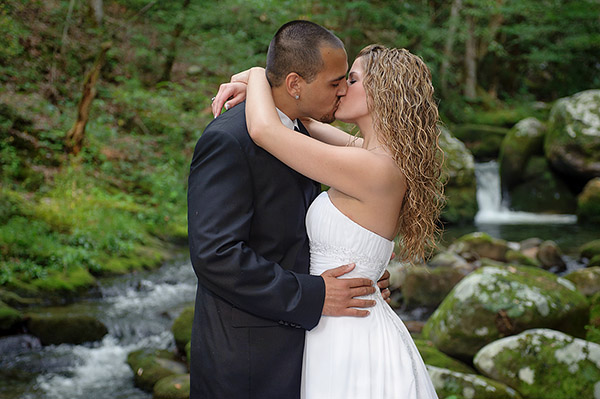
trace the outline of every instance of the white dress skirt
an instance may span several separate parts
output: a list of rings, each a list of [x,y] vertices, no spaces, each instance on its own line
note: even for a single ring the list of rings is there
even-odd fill
[[[423,361],[405,325],[383,298],[378,288],[375,293],[364,298],[376,300],[376,305],[369,309],[370,315],[365,318],[324,316],[313,330],[307,331],[303,362],[302,399],[385,399],[389,398],[408,399],[421,399],[438,398]],[[327,192],[323,192],[317,197],[308,210],[306,223],[310,246],[311,275],[319,275],[330,268],[350,263],[356,263],[355,269],[343,278],[362,277],[377,281],[383,273],[393,251],[393,242],[357,224],[342,213],[332,203]]]

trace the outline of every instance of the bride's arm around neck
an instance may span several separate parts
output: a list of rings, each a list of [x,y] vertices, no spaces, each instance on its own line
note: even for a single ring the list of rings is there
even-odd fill
[[[390,191],[402,181],[401,175],[389,157],[379,155],[362,148],[353,146],[338,146],[325,143],[286,128],[280,121],[263,68],[252,68],[250,72],[246,106],[246,120],[249,133],[254,142],[293,169],[312,179],[322,183],[361,201],[367,201],[373,197],[390,195]]]

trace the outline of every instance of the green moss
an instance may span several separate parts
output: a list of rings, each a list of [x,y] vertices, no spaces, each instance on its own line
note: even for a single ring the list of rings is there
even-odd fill
[[[155,385],[153,391],[153,399],[188,399],[190,394],[190,376],[188,373],[183,375],[175,375],[166,377],[158,381]]]
[[[538,329],[525,332],[515,337],[509,338],[511,344],[502,345],[500,341],[494,344],[495,348],[488,353],[485,348],[478,354],[475,363],[477,367],[484,367],[483,372],[490,377],[513,387],[525,397],[530,398],[545,398],[568,399],[580,397],[590,398],[594,397],[594,386],[600,379],[600,368],[595,364],[594,359],[600,352],[600,348],[591,348],[594,344],[581,340],[576,340],[566,335],[546,329]],[[531,375],[531,382],[520,378],[522,369],[527,369]],[[485,358],[485,362],[478,359]]]
[[[141,389],[151,392],[155,384],[160,380],[168,376],[186,373],[187,371],[185,365],[177,362],[174,354],[166,350],[162,350],[151,348],[145,348],[129,353],[127,361],[134,373],[134,377],[135,385]]]
[[[538,260],[525,255],[519,251],[509,249],[506,253],[506,262],[514,263],[526,266],[540,267],[540,264]]]
[[[0,332],[5,331],[9,331],[15,327],[19,323],[23,320],[23,316],[20,312],[5,304],[4,302],[0,301]]]
[[[584,188],[584,189],[577,199],[577,209],[578,221],[582,223],[596,224],[600,224],[600,178],[596,178],[589,181]]]
[[[473,374],[475,370],[463,363],[447,355],[435,348],[432,342],[420,339],[415,339],[414,341],[425,363],[429,365],[447,369],[454,371]]]
[[[445,188],[446,204],[442,212],[441,218],[445,223],[453,224],[470,223],[474,218],[478,210],[477,200],[476,199],[476,187],[456,187],[448,186]]]
[[[600,344],[600,293],[596,293],[590,300],[591,305],[590,308],[590,316],[588,325],[586,327],[586,340]]]
[[[191,338],[194,313],[194,305],[186,307],[175,320],[171,328],[174,338],[176,345],[180,352],[185,353],[185,348],[186,344],[190,342]]]
[[[581,257],[589,258],[590,259],[594,257],[595,256],[600,255],[600,239],[596,240],[594,240],[586,243],[581,246],[580,249],[580,253]]]
[[[426,323],[423,330],[424,337],[432,341],[439,350],[460,358],[472,356],[486,344],[507,335],[511,335],[535,327],[549,327],[579,336],[585,336],[584,326],[588,323],[588,303],[585,297],[577,291],[566,288],[553,273],[534,267],[510,265],[502,267],[488,267],[480,268],[463,279],[446,298]]]

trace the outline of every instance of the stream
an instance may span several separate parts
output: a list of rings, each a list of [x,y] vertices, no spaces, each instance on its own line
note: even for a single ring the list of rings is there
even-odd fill
[[[187,258],[166,265],[152,272],[142,272],[126,276],[101,280],[101,298],[85,301],[70,305],[73,311],[79,313],[83,311],[95,316],[107,326],[109,332],[100,343],[80,345],[54,345],[0,357],[0,398],[5,399],[92,399],[147,399],[153,396],[134,387],[132,371],[126,363],[128,352],[144,347],[175,348],[170,328],[174,320],[184,307],[193,303],[196,287],[196,278]]]

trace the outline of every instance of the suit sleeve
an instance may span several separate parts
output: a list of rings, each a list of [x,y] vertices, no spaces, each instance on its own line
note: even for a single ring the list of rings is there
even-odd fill
[[[321,277],[291,272],[257,254],[248,244],[253,214],[253,186],[246,155],[236,138],[227,132],[206,131],[197,143],[191,166],[188,187],[188,226],[191,260],[199,282],[215,294],[229,302],[236,307],[254,315],[286,324],[296,325],[311,330],[319,321],[324,300],[325,286]]]

